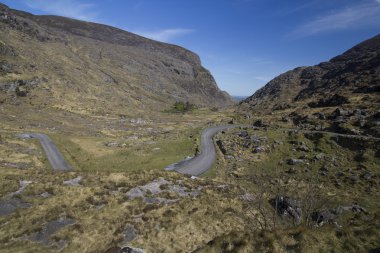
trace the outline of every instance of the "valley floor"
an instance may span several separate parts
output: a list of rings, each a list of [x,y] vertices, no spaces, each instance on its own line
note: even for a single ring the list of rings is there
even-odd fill
[[[233,111],[213,111],[202,109],[187,113],[162,113],[136,118],[110,115],[92,116],[49,110],[37,113],[31,109],[1,114],[0,127],[0,252],[121,252],[121,247],[128,247],[136,252],[190,252],[372,252],[379,250],[379,174],[378,139],[361,139],[292,130],[288,126],[242,127],[225,130],[217,134],[214,139],[217,149],[217,161],[210,171],[197,178],[166,171],[165,167],[195,154],[199,150],[201,130],[209,126],[229,124]],[[53,171],[38,141],[34,139],[21,139],[19,133],[38,132],[47,134],[55,143],[74,170],[70,172]]]

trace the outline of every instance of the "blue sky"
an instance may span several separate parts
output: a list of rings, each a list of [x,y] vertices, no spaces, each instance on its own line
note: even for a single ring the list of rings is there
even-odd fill
[[[380,0],[91,0],[0,0],[8,6],[37,14],[53,14],[112,25],[150,38],[179,45],[189,49],[200,55],[203,64],[214,75],[219,87],[233,95],[250,95],[277,75],[298,66],[313,65],[331,58],[345,51],[360,42],[380,33]]]

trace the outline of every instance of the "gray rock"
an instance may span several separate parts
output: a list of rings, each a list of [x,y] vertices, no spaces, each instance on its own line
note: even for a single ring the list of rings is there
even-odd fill
[[[26,188],[28,185],[32,183],[32,181],[22,180],[20,182],[19,180],[20,187],[17,191],[11,194],[12,196],[15,195],[21,194]]]
[[[128,246],[126,247],[121,248],[119,252],[122,253],[144,253],[144,250],[139,248],[133,248]]]
[[[36,233],[33,234],[28,238],[32,241],[41,243],[47,245],[54,245],[59,248],[63,248],[65,246],[65,242],[64,241],[58,242],[58,243],[51,239],[50,237],[61,229],[67,226],[71,225],[75,223],[75,220],[70,218],[63,217],[49,222],[42,228],[42,230]]]
[[[287,164],[292,165],[303,164],[305,161],[302,159],[297,159],[291,158],[293,159],[288,159],[287,162]]]
[[[45,192],[40,195],[40,196],[44,198],[48,198],[52,195],[50,194],[51,193]]]
[[[75,186],[82,186],[79,184],[82,179],[82,178],[83,177],[79,176],[75,178],[70,180],[64,181],[63,183],[68,185]]]
[[[302,219],[302,210],[300,206],[300,204],[297,200],[287,197],[281,196],[277,197],[271,201],[272,206],[276,209],[277,213],[282,216],[289,216],[293,218],[296,224],[300,224]]]
[[[253,149],[253,153],[262,153],[266,152],[266,148],[262,146],[258,146],[260,147],[256,147]]]
[[[370,172],[365,172],[361,174],[361,178],[367,180],[371,179],[373,176],[374,175]]]
[[[308,152],[311,150],[304,144],[301,145],[301,146],[297,148],[299,151]]]
[[[335,220],[336,216],[333,212],[334,211],[328,210],[321,210],[323,211],[318,211],[314,212],[311,216],[312,220],[316,222],[320,226],[326,223],[332,222]]]
[[[179,184],[174,184],[162,178],[158,179],[153,181],[142,186],[138,186],[129,190],[126,194],[130,201],[136,198],[142,198],[143,202],[149,204],[167,204],[174,203],[178,201],[178,199],[169,199],[158,197],[153,197],[159,194],[165,192],[170,192],[174,193],[180,197],[195,197],[201,194],[200,188],[189,192],[188,188]],[[147,197],[148,193],[149,194],[154,195]]]
[[[124,234],[124,242],[127,243],[131,242],[132,241],[137,238],[137,233],[133,225],[129,224],[127,224],[126,228],[123,234]]]
[[[14,198],[12,199],[4,200],[0,200],[0,216],[3,216],[8,215],[20,208],[27,208],[31,207],[31,205],[20,200],[21,199]]]

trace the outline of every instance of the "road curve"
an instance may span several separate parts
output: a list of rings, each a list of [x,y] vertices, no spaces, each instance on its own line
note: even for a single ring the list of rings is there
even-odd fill
[[[47,135],[38,133],[32,133],[30,134],[25,134],[31,138],[35,138],[39,140],[46,154],[47,158],[51,165],[54,170],[64,171],[68,171],[72,170],[72,168],[67,162],[59,151],[55,144],[53,142]]]
[[[229,126],[221,126],[211,127],[206,129],[202,132],[201,141],[201,153],[198,155],[190,159],[187,159],[178,163],[171,165],[166,168],[168,170],[174,170],[178,172],[183,174],[187,174],[195,176],[199,176],[208,170],[212,166],[215,161],[216,157],[216,153],[213,141],[213,137],[217,132],[228,129],[238,127],[231,125]]]

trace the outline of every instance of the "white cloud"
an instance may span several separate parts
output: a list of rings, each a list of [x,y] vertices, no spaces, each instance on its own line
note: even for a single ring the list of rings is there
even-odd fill
[[[362,4],[342,9],[317,18],[307,23],[303,24],[299,26],[289,34],[288,33],[288,38],[295,39],[319,34],[333,31],[364,27],[374,25],[380,26],[380,7],[377,3],[380,3],[380,0],[375,0],[378,2],[366,2]]]
[[[165,42],[170,42],[174,39],[194,32],[196,31],[192,29],[176,28],[174,29],[166,29],[155,31],[133,31],[133,32],[142,36],[145,37],[155,40]]]
[[[52,1],[40,0],[26,0],[25,3],[31,8],[42,11],[48,14],[58,15],[78,19],[88,21],[97,21],[98,12],[94,10],[96,6],[94,4],[84,3],[77,0],[56,0]]]

